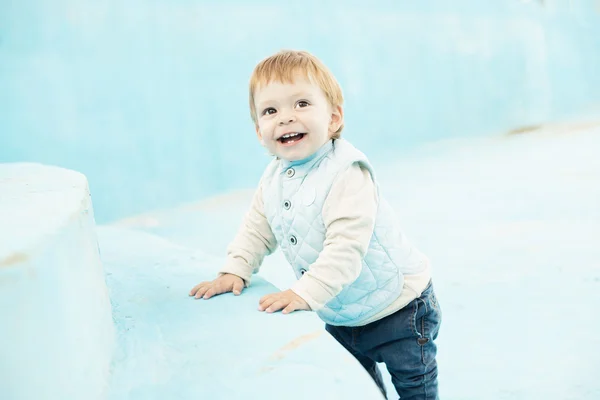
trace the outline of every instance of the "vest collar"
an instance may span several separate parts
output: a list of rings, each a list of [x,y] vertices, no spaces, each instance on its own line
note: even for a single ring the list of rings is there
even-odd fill
[[[329,140],[320,148],[316,152],[309,156],[301,160],[293,161],[281,160],[281,165],[284,171],[292,167],[299,169],[309,169],[317,162],[329,153],[333,148],[333,140]]]

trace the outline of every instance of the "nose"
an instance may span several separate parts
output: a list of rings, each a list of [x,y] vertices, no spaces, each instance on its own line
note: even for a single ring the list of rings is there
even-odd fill
[[[281,113],[280,116],[281,114],[279,121],[279,125],[285,125],[296,121],[296,117],[291,113],[289,114],[285,114]]]

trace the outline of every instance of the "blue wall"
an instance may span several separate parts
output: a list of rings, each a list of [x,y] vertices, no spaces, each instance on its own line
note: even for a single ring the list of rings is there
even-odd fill
[[[378,2],[368,4],[363,1],[320,2],[240,1],[0,0],[0,162],[35,161],[76,169],[88,175],[99,223],[152,209],[169,207],[233,188],[253,186],[268,159],[255,138],[247,107],[247,81],[256,62],[281,48],[308,49],[324,60],[339,78],[346,95],[346,136],[381,162],[420,142],[451,137],[492,134],[528,125],[554,121],[583,114],[600,113],[600,3],[594,0],[571,1],[545,0]]]

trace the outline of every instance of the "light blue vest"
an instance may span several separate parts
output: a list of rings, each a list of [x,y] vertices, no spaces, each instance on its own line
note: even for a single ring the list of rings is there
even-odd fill
[[[404,274],[422,272],[424,265],[424,256],[409,244],[395,224],[395,217],[391,208],[385,200],[381,198],[373,170],[366,156],[344,139],[338,139],[327,143],[308,159],[292,162],[276,159],[268,166],[262,178],[263,198],[266,217],[285,257],[292,266],[298,279],[304,274],[317,259],[324,245],[326,231],[322,216],[323,205],[335,180],[354,163],[358,163],[369,171],[377,189],[379,201],[374,231],[362,265],[362,270],[358,278],[317,312],[320,318],[331,325],[356,326],[389,306],[402,293]]]

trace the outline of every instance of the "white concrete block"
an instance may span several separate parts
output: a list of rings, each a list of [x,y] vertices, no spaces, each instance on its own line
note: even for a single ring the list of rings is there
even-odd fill
[[[0,398],[13,400],[48,399],[101,399],[106,397],[111,357],[113,353],[114,331],[109,298],[98,250],[91,198],[85,176],[74,171],[36,164],[0,164]]]

